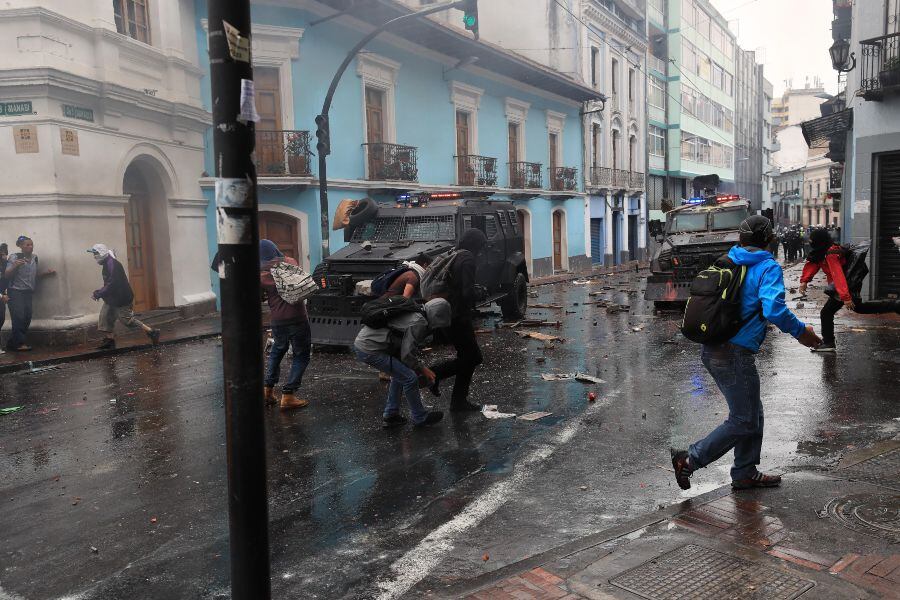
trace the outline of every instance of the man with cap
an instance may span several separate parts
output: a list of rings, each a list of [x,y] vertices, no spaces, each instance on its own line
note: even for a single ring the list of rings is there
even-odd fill
[[[862,302],[859,289],[850,290],[843,270],[848,260],[840,245],[834,242],[830,231],[818,227],[810,233],[810,251],[800,279],[799,293],[805,296],[808,285],[820,270],[824,271],[829,285],[826,289],[829,299],[820,312],[823,343],[811,350],[815,352],[835,352],[834,316],[846,304],[851,310],[861,314],[880,314],[894,312],[900,313],[900,300],[886,300]]]
[[[760,397],[760,380],[755,363],[755,356],[766,336],[767,320],[808,347],[816,347],[821,341],[811,326],[802,323],[786,306],[782,268],[765,249],[772,241],[773,233],[771,223],[766,217],[756,215],[746,219],[739,225],[740,243],[729,251],[728,256],[736,265],[747,265],[746,277],[741,289],[741,317],[744,324],[736,335],[723,344],[702,346],[701,360],[724,396],[729,410],[728,418],[705,438],[693,444],[686,450],[671,450],[677,484],[683,489],[690,489],[690,477],[695,470],[709,465],[734,448],[734,464],[731,470],[732,489],[742,489],[778,486],[782,477],[758,471],[764,426],[763,409]]]
[[[98,331],[104,334],[104,338],[98,349],[114,349],[116,345],[114,332],[117,321],[130,328],[141,328],[155,346],[159,343],[160,331],[149,326],[135,318],[133,307],[134,295],[123,266],[116,258],[114,252],[101,242],[87,250],[101,267],[103,286],[93,292],[92,297],[95,301],[103,301],[98,322]]]

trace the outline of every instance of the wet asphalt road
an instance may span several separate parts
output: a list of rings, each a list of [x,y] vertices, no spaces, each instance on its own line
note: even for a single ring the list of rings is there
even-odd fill
[[[480,334],[487,362],[475,376],[474,399],[519,414],[536,409],[553,413],[539,421],[489,420],[480,415],[452,416],[431,430],[381,430],[380,415],[385,389],[373,372],[345,355],[316,354],[302,390],[312,401],[308,409],[288,414],[267,412],[273,598],[411,598],[496,568],[728,482],[728,460],[696,473],[692,491],[679,491],[667,469],[669,446],[685,446],[711,429],[725,417],[725,405],[698,361],[698,347],[677,336],[678,315],[654,315],[633,275],[603,277],[588,285],[563,284],[541,287],[531,303],[557,303],[564,309],[532,309],[529,316],[563,321],[562,327],[539,330],[565,339],[551,348],[503,329]],[[26,409],[0,418],[0,600],[228,598],[228,554],[220,348],[214,340],[59,366],[49,371],[0,376],[0,407],[23,405]],[[894,437],[900,430],[896,385],[900,371],[900,320],[838,320],[839,356],[817,356],[774,330],[759,357],[767,426],[762,465],[788,472],[801,466],[828,467],[846,450]],[[602,385],[541,381],[540,373],[577,371],[604,378]],[[585,305],[592,290],[632,307],[630,313],[608,314],[603,307]],[[818,328],[818,302],[811,300],[796,312]],[[500,316],[487,316],[483,326],[491,331]],[[586,399],[592,389],[599,397],[593,404]],[[796,282],[798,266],[787,271]]]

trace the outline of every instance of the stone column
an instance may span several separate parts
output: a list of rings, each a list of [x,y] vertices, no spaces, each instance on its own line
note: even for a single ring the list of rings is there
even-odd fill
[[[605,214],[604,218],[605,236],[604,244],[605,248],[604,257],[604,266],[610,266],[614,265],[614,261],[613,232],[613,218],[614,214],[611,208],[612,204],[612,195],[608,190],[605,197]]]
[[[648,216],[646,198],[646,192],[639,194],[638,238],[638,252],[639,256],[635,258],[641,260],[645,260],[647,257],[647,238]]]
[[[620,262],[623,263],[633,259],[629,252],[629,218],[630,196],[624,193],[622,200],[622,238],[622,249],[620,253]]]

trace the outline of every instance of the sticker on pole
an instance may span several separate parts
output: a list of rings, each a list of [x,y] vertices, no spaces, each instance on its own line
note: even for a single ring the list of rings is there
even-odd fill
[[[223,20],[223,27],[225,32],[229,53],[232,59],[238,61],[248,63],[250,62],[250,42],[249,38],[241,36],[239,30],[228,22]]]
[[[251,219],[249,215],[230,215],[225,208],[217,207],[216,211],[217,215],[217,238],[218,244],[247,245],[252,243]]]
[[[250,192],[250,184],[246,179],[234,178],[217,178],[215,184],[215,198],[217,207],[242,208],[251,208],[252,202]]]
[[[255,123],[260,121],[260,117],[257,112],[255,102],[255,90],[253,80],[241,79],[240,104],[240,113],[237,120],[244,123],[251,122]]]

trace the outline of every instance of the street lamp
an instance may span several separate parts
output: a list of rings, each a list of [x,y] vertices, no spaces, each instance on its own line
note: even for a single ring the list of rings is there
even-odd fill
[[[841,72],[848,72],[853,70],[856,65],[855,53],[851,53],[849,41],[845,40],[836,40],[833,45],[829,48],[829,52],[834,70]],[[852,60],[852,65],[847,66]]]

